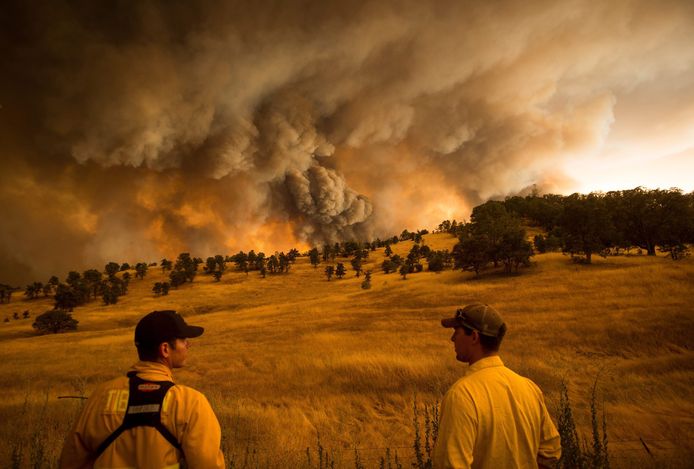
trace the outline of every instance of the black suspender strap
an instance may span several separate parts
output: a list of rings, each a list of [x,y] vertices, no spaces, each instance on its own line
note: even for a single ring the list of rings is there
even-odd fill
[[[164,398],[169,389],[175,384],[171,381],[147,381],[138,377],[134,371],[127,374],[129,381],[129,393],[127,409],[122,424],[100,444],[96,451],[95,459],[99,457],[107,447],[111,444],[126,430],[140,426],[147,426],[155,428],[168,442],[183,454],[182,447],[175,437],[161,422],[161,412]]]
[[[96,460],[104,452],[107,447],[121,435],[126,428],[124,425],[121,425],[108,437],[100,444],[96,451],[95,458]]]

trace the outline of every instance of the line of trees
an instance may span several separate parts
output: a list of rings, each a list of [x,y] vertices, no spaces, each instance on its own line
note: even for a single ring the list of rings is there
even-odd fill
[[[41,297],[45,298],[53,296],[54,301],[54,310],[71,311],[76,307],[97,299],[101,298],[106,305],[117,303],[119,298],[127,293],[132,274],[125,270],[130,269],[130,265],[126,263],[121,265],[114,262],[108,262],[104,267],[103,272],[96,269],[89,269],[82,272],[70,271],[62,283],[56,276],[52,276],[46,283],[34,282],[28,284],[24,290],[24,296],[29,300],[34,300]],[[149,264],[142,262],[135,265],[135,277],[143,280],[147,273]],[[7,288],[0,288],[2,302],[9,302],[13,289],[2,285]],[[116,274],[123,272],[120,276]]]
[[[510,215],[525,224],[542,228],[546,233],[534,237],[534,249],[541,253],[556,250],[560,250],[583,262],[591,263],[593,255],[618,254],[636,247],[653,257],[657,251],[667,253],[674,261],[688,255],[688,244],[694,243],[694,193],[685,194],[680,189],[652,190],[639,187],[635,189],[603,193],[575,194],[565,196],[553,194],[508,197],[503,201],[490,201],[473,209],[473,224],[476,213],[497,212],[498,225]],[[470,224],[447,220],[438,225],[438,230],[451,233],[465,241],[470,256],[485,250],[485,246],[479,246],[475,249],[469,235],[471,229]],[[475,264],[475,259],[466,259],[467,264]]]
[[[688,254],[688,244],[694,243],[694,192],[685,195],[680,189],[650,190],[639,187],[635,189],[603,193],[575,194],[568,196],[549,195],[508,198],[503,204],[512,212],[543,228],[548,234],[547,238],[552,237],[558,240],[562,250],[573,255],[582,255],[589,264],[593,254],[618,253],[636,246],[651,256],[655,256],[657,250],[666,253],[675,261]],[[539,239],[538,249],[544,247]]]

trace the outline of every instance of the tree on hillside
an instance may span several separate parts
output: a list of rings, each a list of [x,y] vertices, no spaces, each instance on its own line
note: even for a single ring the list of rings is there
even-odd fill
[[[25,289],[24,294],[28,299],[36,299],[41,293],[43,289],[43,284],[40,282],[35,282],[28,284]]]
[[[346,271],[345,267],[343,263],[337,263],[335,270],[335,275],[338,279],[342,279],[346,273]]]
[[[689,248],[687,244],[694,243],[694,192],[686,196],[679,191],[671,190],[662,195],[662,202],[665,208],[665,212],[671,215],[666,218],[665,224],[667,228],[659,241],[659,251],[668,253],[673,260],[677,260],[689,255]]]
[[[254,265],[256,270],[260,270],[266,268],[267,259],[264,252],[258,252],[255,257]],[[249,262],[250,264],[250,259],[251,257],[249,253],[249,255]]]
[[[6,303],[10,303],[11,297],[14,290],[11,286],[3,284],[0,284],[0,304]]]
[[[501,258],[500,247],[504,236],[511,232],[516,232],[521,226],[518,217],[508,212],[502,202],[494,201],[490,201],[474,208],[472,212],[470,228],[472,232],[473,236],[484,238],[487,248],[487,255],[496,268],[497,268]]]
[[[439,224],[436,231],[441,232],[449,232],[449,231],[451,227],[451,221],[449,220],[445,220]]]
[[[391,259],[386,259],[381,263],[381,268],[385,274],[388,274],[397,270],[398,266],[394,263],[393,263]]]
[[[505,273],[509,274],[513,272],[517,273],[520,266],[530,266],[530,257],[534,255],[531,243],[525,239],[525,229],[518,229],[515,231],[509,231],[503,235],[499,248],[499,256],[503,263]]]
[[[250,263],[252,266],[256,259],[255,251],[251,251],[248,255],[242,251],[230,257],[232,261],[233,261],[235,265],[237,270],[247,272]]]
[[[608,199],[609,209],[612,214],[616,229],[629,244],[635,245],[647,251],[647,255],[655,255],[657,245],[661,251],[670,253],[673,259],[678,259],[678,252],[687,252],[686,244],[694,241],[692,234],[694,230],[694,208],[691,203],[691,198],[684,194],[679,189],[661,190],[646,190],[640,187],[635,189],[614,194]]]
[[[92,297],[95,299],[99,296],[101,289],[102,278],[103,276],[101,272],[95,269],[90,269],[85,271],[84,270],[82,277]]]
[[[459,241],[454,247],[453,254],[455,268],[474,271],[477,276],[490,262],[496,267],[503,263],[505,273],[516,272],[521,265],[529,266],[529,257],[533,255],[532,246],[525,238],[525,232],[517,215],[508,211],[504,203],[496,201],[490,201],[473,209],[470,223],[458,225],[457,230]]]
[[[72,315],[66,311],[58,309],[56,310],[48,311],[36,317],[35,321],[32,325],[32,327],[42,334],[49,333],[58,333],[76,330],[77,329],[78,321],[72,318]]]
[[[578,254],[584,254],[586,263],[591,263],[593,253],[601,253],[611,246],[611,240],[613,236],[613,225],[604,200],[599,194],[592,193],[587,195],[573,194],[564,199],[564,210],[560,219],[563,244],[563,250],[574,256]]]
[[[414,265],[418,263],[420,259],[421,256],[420,251],[420,247],[418,244],[414,244],[412,248],[408,254],[406,260],[409,264]]]
[[[410,271],[410,265],[407,264],[407,263],[400,265],[399,272],[402,277],[404,281],[405,280],[407,275]]]
[[[225,259],[225,257],[219,254],[214,256],[215,261],[217,265],[217,270],[221,271],[219,272],[224,272],[226,268]]]
[[[287,254],[287,259],[288,257],[289,262],[294,263],[296,259],[299,255],[300,254],[298,250],[296,248],[292,248]]]
[[[356,273],[356,277],[359,277],[361,273],[362,269],[362,261],[361,257],[358,256],[350,260],[353,269]]]
[[[562,243],[561,239],[553,234],[554,233],[550,233],[545,236],[541,234],[538,234],[534,236],[533,242],[535,250],[540,253],[552,252],[561,249]]]
[[[164,295],[168,295],[170,288],[170,284],[167,282],[156,282],[153,287],[152,291],[154,292],[155,296]]]
[[[328,280],[329,281],[330,281],[335,271],[334,267],[331,265],[330,265],[326,267],[324,272]]]
[[[185,283],[186,283],[187,279],[186,275],[184,271],[173,270],[169,275],[170,284],[173,288],[177,288]]]
[[[67,276],[66,279],[66,284],[70,286],[74,287],[78,286],[81,282],[82,278],[80,273],[75,271],[70,271]]]
[[[135,277],[143,280],[148,270],[148,264],[144,262],[139,262],[141,263],[137,263],[135,268],[136,272]]]
[[[420,258],[421,257],[428,258],[428,257],[432,251],[430,247],[427,245],[421,245],[419,251]]]
[[[312,266],[313,264],[314,268],[316,268],[320,262],[320,254],[317,248],[315,247],[308,252],[309,259]]]
[[[219,282],[222,276],[222,271],[218,270],[217,270],[213,272],[213,276],[216,282]]]
[[[390,257],[393,253],[392,249],[390,245],[391,244],[387,244],[385,249],[384,252],[385,256]]]
[[[108,276],[111,277],[116,276],[114,275],[120,271],[120,266],[118,263],[114,262],[110,262],[105,265],[105,271]]]
[[[208,257],[206,260],[206,264],[203,269],[207,274],[211,274],[216,271],[217,265],[217,263],[214,257]]]
[[[486,238],[482,236],[476,236],[471,233],[461,235],[458,243],[454,246],[452,255],[454,260],[454,268],[470,271],[474,271],[477,277],[480,273],[490,262],[490,258],[488,254],[490,247]]]
[[[173,262],[165,258],[164,258],[160,261],[160,265],[163,273],[164,272],[171,271],[173,266]]]
[[[327,244],[323,246],[322,256],[324,262],[330,261],[334,261],[336,256],[338,252],[332,246],[328,244]],[[339,247],[338,245],[338,249],[339,251]]]
[[[288,273],[290,269],[292,261],[290,256],[285,254],[284,252],[280,252],[278,259],[279,265],[278,265],[280,274],[281,273]]]
[[[255,269],[257,269],[257,264],[256,264],[258,256],[253,249],[248,253],[247,258],[248,265]],[[242,254],[242,250],[238,255]]]
[[[102,283],[102,298],[105,305],[117,304],[119,297],[125,294],[126,290],[125,284],[123,280],[116,277],[112,277]]]
[[[187,282],[192,282],[196,276],[197,270],[199,264],[196,259],[192,258],[189,253],[181,253],[178,257],[174,266],[174,271],[182,272],[183,276]],[[172,277],[172,286],[174,282]]]
[[[427,258],[428,268],[429,271],[438,272],[442,271],[447,268],[450,268],[452,263],[452,259],[451,255],[448,250],[432,251],[434,250],[428,252]]]
[[[56,290],[55,297],[54,296],[55,303],[54,308],[58,310],[71,311],[76,307],[83,304],[84,300],[78,291],[72,286],[65,284],[59,284]]]
[[[279,268],[279,261],[277,257],[278,256],[272,255],[268,258],[267,264],[267,268],[270,274],[273,274],[277,272]]]
[[[102,293],[102,298],[105,305],[117,304],[119,295],[117,291],[109,284],[104,286]]]
[[[366,271],[365,273],[365,277],[361,285],[362,290],[363,289],[370,289],[371,287],[371,271]]]

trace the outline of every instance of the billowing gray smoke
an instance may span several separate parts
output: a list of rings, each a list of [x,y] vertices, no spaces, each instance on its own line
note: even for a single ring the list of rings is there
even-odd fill
[[[109,261],[154,260],[186,250],[200,256],[252,249],[287,249],[293,246],[390,235],[405,228],[432,227],[446,217],[464,218],[471,206],[491,196],[510,194],[534,183],[561,191],[571,180],[560,167],[603,146],[624,102],[632,117],[641,104],[633,97],[646,95],[658,102],[663,127],[671,132],[684,127],[681,94],[694,95],[694,50],[689,44],[694,32],[694,7],[691,1],[617,0],[605,4],[583,1],[338,1],[306,2],[289,0],[282,2],[125,2],[58,1],[34,6],[27,2],[6,2],[1,18],[0,147],[0,283],[32,280]],[[627,115],[620,133],[641,133],[641,124]]]

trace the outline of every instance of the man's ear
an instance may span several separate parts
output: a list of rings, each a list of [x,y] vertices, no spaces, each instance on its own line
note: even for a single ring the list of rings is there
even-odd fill
[[[472,332],[471,337],[472,335],[472,341],[474,345],[480,341],[480,335],[478,331],[473,329]]]
[[[170,350],[171,348],[168,342],[163,342],[163,343],[159,345],[159,355],[164,358],[168,358],[170,354]]]

